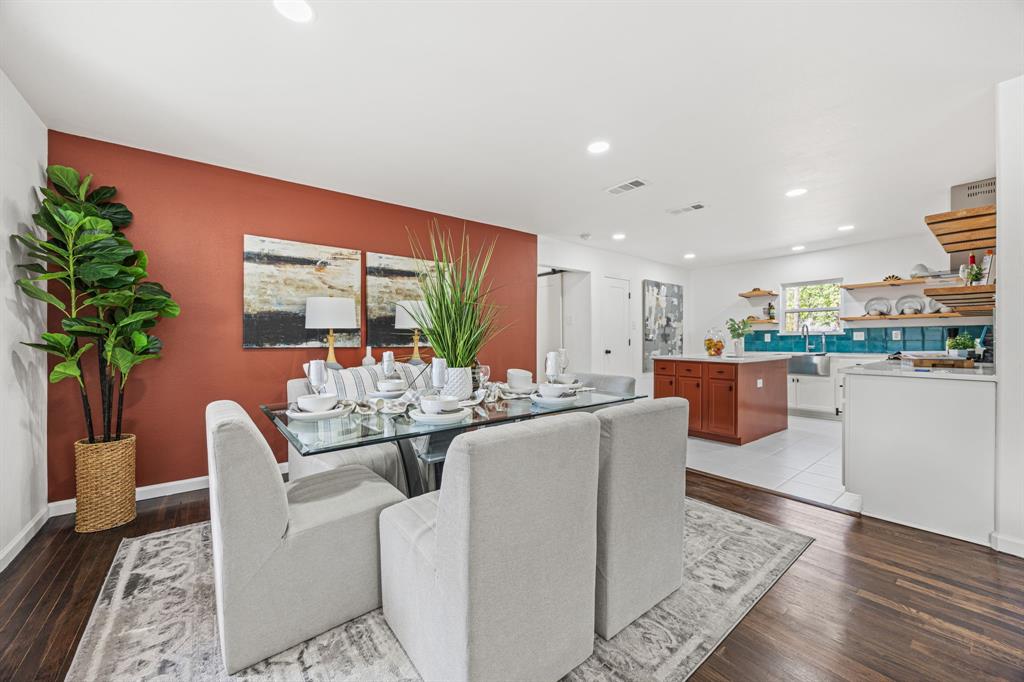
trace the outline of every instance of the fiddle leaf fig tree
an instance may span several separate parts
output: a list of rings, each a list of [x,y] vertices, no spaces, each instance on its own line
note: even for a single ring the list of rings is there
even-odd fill
[[[29,274],[16,282],[25,294],[59,310],[61,331],[41,334],[42,343],[24,344],[62,358],[49,374],[52,384],[72,377],[79,385],[88,442],[93,443],[97,439],[82,360],[84,355],[95,347],[102,412],[102,440],[120,439],[125,385],[132,368],[144,361],[160,357],[161,341],[147,333],[161,317],[176,317],[181,310],[161,284],[147,280],[148,256],[135,248],[120,230],[129,225],[134,215],[122,204],[113,202],[117,189],[106,185],[91,190],[92,175],[82,178],[75,169],[56,165],[46,169],[52,187],[40,187],[41,208],[33,217],[35,224],[45,232],[45,238],[34,233],[15,235],[33,262],[18,265]],[[115,385],[118,399],[116,432],[111,433]]]

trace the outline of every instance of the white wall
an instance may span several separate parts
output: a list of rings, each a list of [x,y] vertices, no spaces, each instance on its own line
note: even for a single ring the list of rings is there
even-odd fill
[[[754,314],[761,318],[760,307],[768,304],[766,299],[748,300],[738,297],[738,293],[757,287],[778,291],[782,283],[838,278],[850,283],[878,281],[892,273],[906,278],[914,265],[922,263],[933,269],[949,270],[949,257],[927,229],[922,216],[921,235],[874,242],[813,252],[693,270],[686,303],[691,313],[688,326],[688,348],[698,348],[708,328],[717,327],[724,331],[727,318],[739,318]],[[875,290],[864,290],[846,296],[844,315],[863,315],[863,302],[873,296],[899,297],[891,292]],[[920,294],[920,289],[909,286],[899,290],[899,295],[906,293]],[[763,327],[764,331],[775,331],[775,328]]]
[[[997,91],[997,268],[998,300],[996,334],[997,401],[996,525],[991,544],[998,550],[1024,556],[1024,446],[1024,355],[1024,256],[1024,76],[999,84]]]
[[[601,277],[616,277],[629,280],[632,295],[630,309],[631,357],[632,373],[637,379],[637,391],[648,394],[653,392],[653,376],[642,372],[642,280],[648,279],[684,285],[684,296],[688,287],[688,276],[685,269],[576,243],[540,236],[538,240],[538,264],[589,273],[589,277],[577,276],[577,285],[583,282],[589,283],[590,316],[588,320],[576,320],[574,334],[582,334],[583,327],[589,327],[589,365],[583,366],[575,360],[570,349],[570,367],[582,371],[603,365],[602,349],[596,330],[598,317],[593,311],[600,303]],[[567,313],[572,309],[568,284],[564,303]],[[690,314],[684,305],[684,335],[690,319]],[[583,293],[577,289],[574,293],[583,298]]]
[[[34,187],[45,183],[45,168],[47,160],[47,130],[5,74],[0,70],[0,228],[3,232],[4,271],[0,281],[0,441],[0,571],[8,564],[46,520],[47,499],[46,451],[47,378],[45,357],[41,352],[19,345],[20,341],[35,341],[46,328],[45,305],[21,294],[13,280],[22,273],[14,265],[26,261],[22,249],[11,244],[10,234],[25,231],[32,223],[31,215],[36,208]]]

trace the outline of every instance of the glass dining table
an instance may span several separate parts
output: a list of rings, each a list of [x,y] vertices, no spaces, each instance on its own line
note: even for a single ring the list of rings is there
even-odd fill
[[[415,421],[405,414],[352,414],[318,421],[301,421],[287,417],[288,403],[274,403],[259,407],[302,457],[393,441],[398,446],[411,498],[426,492],[427,484],[417,461],[434,468],[436,481],[439,486],[448,444],[454,436],[461,432],[550,415],[585,410],[629,402],[648,397],[644,395],[620,395],[590,391],[579,393],[573,404],[556,406],[543,406],[526,399],[511,399],[481,404],[469,408],[469,414],[459,422],[441,425],[430,425]],[[414,447],[413,440],[425,436],[434,436],[421,442],[421,447]]]

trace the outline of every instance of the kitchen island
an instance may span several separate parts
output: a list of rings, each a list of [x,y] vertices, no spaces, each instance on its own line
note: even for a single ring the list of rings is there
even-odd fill
[[[843,455],[845,488],[862,514],[988,546],[995,526],[995,437],[996,375],[991,365],[968,369],[909,369],[897,361],[872,363],[844,369]]]
[[[741,445],[788,428],[787,393],[787,375],[788,355],[761,353],[755,356],[712,356],[695,354],[654,357],[654,398],[676,396],[689,400],[689,435]]]

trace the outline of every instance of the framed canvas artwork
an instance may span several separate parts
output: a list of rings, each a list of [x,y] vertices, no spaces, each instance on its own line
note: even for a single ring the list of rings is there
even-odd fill
[[[396,315],[398,302],[421,301],[423,297],[417,277],[422,261],[409,257],[367,252],[366,259],[367,330],[367,345],[378,347],[399,347],[412,346],[413,331],[408,328],[410,322],[407,315]],[[420,335],[420,345],[428,345],[425,336]]]
[[[656,355],[666,355],[681,354],[683,350],[682,334],[683,330],[683,285],[647,280],[643,280],[643,372],[653,371],[652,357]]]

